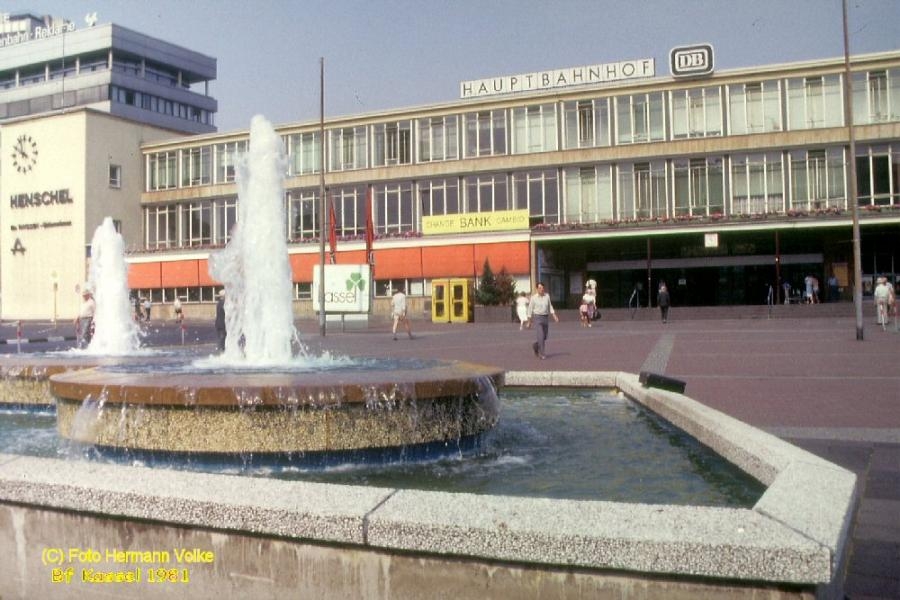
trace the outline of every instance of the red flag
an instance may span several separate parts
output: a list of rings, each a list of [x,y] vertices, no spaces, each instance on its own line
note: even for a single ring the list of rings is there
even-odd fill
[[[366,209],[366,229],[365,233],[366,251],[366,259],[369,264],[373,264],[373,258],[372,253],[374,238],[374,227],[372,217],[372,188],[370,185],[367,190]]]
[[[336,226],[336,218],[333,197],[329,206],[329,245],[332,265],[336,262],[336,245],[337,241]]]

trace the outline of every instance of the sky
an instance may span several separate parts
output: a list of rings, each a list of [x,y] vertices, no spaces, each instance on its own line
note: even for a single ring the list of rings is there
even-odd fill
[[[203,0],[4,0],[0,12],[46,14],[67,18],[83,29],[85,15],[96,11],[99,23],[111,22],[217,58],[218,74],[209,91],[220,103],[216,123],[221,132],[248,129],[251,117],[260,113],[276,125],[320,119],[320,59],[324,59],[325,115],[331,117],[457,101],[461,81],[644,58],[655,58],[657,76],[667,76],[669,51],[677,46],[709,42],[714,47],[716,71],[789,62],[843,57],[842,0]],[[848,0],[851,54],[900,49],[900,0]]]

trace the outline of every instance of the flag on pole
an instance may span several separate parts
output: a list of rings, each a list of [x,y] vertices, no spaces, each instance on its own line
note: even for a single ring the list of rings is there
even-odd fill
[[[372,252],[373,250],[374,234],[374,228],[372,216],[372,186],[370,185],[367,190],[366,207],[366,228],[365,232],[366,252],[366,260],[369,265],[374,263]]]
[[[336,264],[336,245],[337,241],[336,226],[336,218],[334,204],[334,200],[332,197],[329,207],[329,238],[328,238],[330,253],[330,259],[332,264]]]

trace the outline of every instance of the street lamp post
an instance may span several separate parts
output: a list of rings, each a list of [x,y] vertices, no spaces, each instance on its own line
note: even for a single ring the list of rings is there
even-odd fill
[[[855,310],[856,330],[856,339],[860,341],[864,340],[864,332],[862,308],[862,274],[859,219],[858,214],[856,159],[855,128],[854,130],[851,89],[852,85],[849,52],[848,16],[847,0],[842,0],[843,14],[843,33],[845,73],[844,92],[844,100],[845,120],[848,130],[849,145],[848,200],[850,204],[852,219],[852,248],[854,264],[854,279],[853,294]]]

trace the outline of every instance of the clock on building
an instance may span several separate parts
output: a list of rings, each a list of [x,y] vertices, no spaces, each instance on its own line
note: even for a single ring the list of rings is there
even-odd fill
[[[22,134],[17,139],[13,147],[12,157],[15,168],[21,173],[26,173],[32,170],[36,163],[38,152],[37,144],[31,136],[27,134]]]

